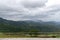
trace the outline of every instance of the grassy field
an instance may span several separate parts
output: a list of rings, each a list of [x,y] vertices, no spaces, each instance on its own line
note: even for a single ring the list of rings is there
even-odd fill
[[[53,33],[45,34],[35,34],[37,35],[31,34],[32,35],[28,34],[23,34],[25,33],[14,34],[16,33],[12,34],[4,33],[0,33],[0,38],[60,38],[60,35],[58,34],[53,34],[55,33],[51,34]]]

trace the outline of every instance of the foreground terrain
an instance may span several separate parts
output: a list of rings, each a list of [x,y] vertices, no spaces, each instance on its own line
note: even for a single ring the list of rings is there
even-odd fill
[[[25,33],[22,32],[20,33],[0,33],[0,38],[60,38],[60,33],[59,32],[57,33],[50,32],[49,34],[48,32],[46,33],[47,32],[43,33],[42,32],[36,33],[27,33],[23,32]]]
[[[0,38],[0,40],[60,40],[60,38]]]

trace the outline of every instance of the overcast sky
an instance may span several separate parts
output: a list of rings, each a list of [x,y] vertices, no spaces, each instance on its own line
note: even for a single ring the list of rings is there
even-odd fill
[[[4,18],[5,19],[17,21],[26,20],[37,20],[50,21],[60,21],[60,0],[0,0],[0,17]]]

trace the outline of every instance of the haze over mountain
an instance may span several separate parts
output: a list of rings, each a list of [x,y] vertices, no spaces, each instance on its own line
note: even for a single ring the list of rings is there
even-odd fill
[[[60,17],[59,19],[60,15],[60,0],[0,0],[0,18],[1,16],[0,21],[0,32],[24,32],[22,31],[27,32],[28,32],[32,30],[36,30],[40,32],[58,32],[59,31],[60,33]]]

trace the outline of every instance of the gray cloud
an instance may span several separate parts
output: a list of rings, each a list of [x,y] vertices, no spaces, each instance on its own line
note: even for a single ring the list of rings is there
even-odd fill
[[[24,0],[26,1],[22,1],[22,5],[27,8],[36,8],[45,6],[45,2],[46,4],[47,0]]]
[[[0,17],[5,18],[5,19],[9,19],[9,20],[16,20],[17,21],[17,20],[43,20],[43,21],[57,21],[57,20],[60,20],[58,17],[60,17],[60,14],[59,13],[60,13],[60,5],[54,5],[49,7],[46,7],[45,4],[47,2],[47,0],[35,0],[35,1],[34,0],[33,1],[32,0],[25,0],[25,1],[24,0],[23,1],[19,1],[16,3],[15,1],[18,1],[16,0],[14,1],[14,0],[13,1],[11,0],[12,1],[12,3],[11,2],[9,3],[9,2],[6,2],[7,0],[5,2],[6,4],[3,3],[3,0],[2,3],[0,3]],[[31,10],[29,8],[31,8]],[[13,3],[13,5],[12,4]],[[1,1],[1,0],[0,0]],[[3,3],[3,4],[2,3]],[[33,8],[33,9],[32,9]]]

